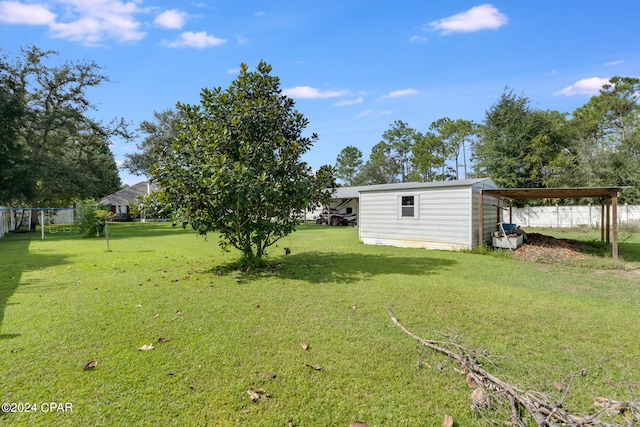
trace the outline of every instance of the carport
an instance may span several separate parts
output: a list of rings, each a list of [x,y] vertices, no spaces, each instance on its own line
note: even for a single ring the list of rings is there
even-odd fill
[[[530,199],[545,199],[601,198],[601,241],[606,241],[606,245],[611,249],[614,264],[618,264],[618,231],[617,227],[618,219],[618,198],[621,192],[629,187],[576,187],[574,188],[518,188],[486,189],[481,191],[481,195],[489,195],[509,202],[509,222],[512,222],[512,214],[513,200]],[[478,230],[480,238],[480,248],[483,244],[482,240],[483,226],[482,203],[479,203],[480,221]]]

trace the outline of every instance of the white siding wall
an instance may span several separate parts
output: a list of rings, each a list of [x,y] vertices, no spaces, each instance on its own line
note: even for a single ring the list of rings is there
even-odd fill
[[[469,226],[474,222],[472,216],[472,188],[467,186],[423,189],[362,192],[360,196],[360,240],[366,244],[390,245],[405,247],[416,247],[447,250],[467,248],[471,246],[473,232]],[[402,196],[411,196],[415,198],[417,218],[404,218],[400,216],[400,200]]]

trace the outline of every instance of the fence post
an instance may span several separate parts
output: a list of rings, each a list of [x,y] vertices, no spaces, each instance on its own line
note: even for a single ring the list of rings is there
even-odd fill
[[[6,220],[5,219],[5,212],[6,212],[1,206],[0,209],[0,239],[4,237],[5,231]]]
[[[625,203],[626,222],[627,223],[629,223],[629,208],[628,203]]]

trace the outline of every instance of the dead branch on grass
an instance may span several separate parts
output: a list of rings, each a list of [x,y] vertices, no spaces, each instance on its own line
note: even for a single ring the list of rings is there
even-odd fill
[[[639,402],[618,402],[602,398],[596,398],[596,404],[600,401],[601,410],[596,414],[589,416],[581,416],[570,413],[563,408],[562,402],[552,402],[542,393],[525,390],[503,381],[482,368],[476,361],[476,352],[469,350],[453,341],[445,342],[424,339],[416,335],[404,327],[397,319],[392,310],[388,308],[392,322],[408,335],[422,344],[457,361],[461,367],[460,372],[466,375],[467,384],[473,389],[471,409],[480,412],[482,416],[486,418],[483,411],[492,406],[492,399],[500,399],[502,403],[507,402],[510,408],[510,426],[527,427],[532,417],[538,427],[553,426],[580,427],[610,427],[633,426],[640,422],[638,415]],[[612,414],[632,415],[628,420],[628,424],[611,424],[597,418],[608,412]],[[574,374],[586,375],[586,370],[582,369]]]

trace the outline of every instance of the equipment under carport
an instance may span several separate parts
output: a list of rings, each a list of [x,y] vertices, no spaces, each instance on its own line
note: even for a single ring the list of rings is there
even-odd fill
[[[499,222],[497,228],[499,229],[493,233],[492,242],[492,247],[503,248],[507,248],[511,250],[515,250],[523,244],[526,236],[524,232],[515,224]]]

